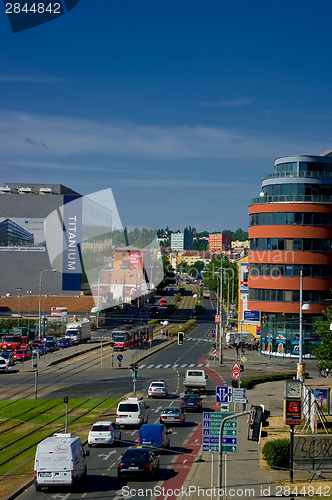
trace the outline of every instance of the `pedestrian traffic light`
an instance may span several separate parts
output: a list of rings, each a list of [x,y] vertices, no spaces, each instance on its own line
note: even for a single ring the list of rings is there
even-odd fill
[[[243,372],[244,370],[244,364],[240,364],[240,371]]]
[[[63,399],[64,403],[67,404],[68,404],[68,401],[69,399],[67,394]]]
[[[178,332],[178,345],[182,345],[183,344],[184,336],[184,332]]]
[[[250,412],[248,420],[249,425],[248,432],[248,440],[253,440],[259,443],[261,437],[266,437],[268,432],[264,431],[260,431],[262,427],[266,427],[270,424],[267,420],[270,415],[270,411],[264,409],[264,405],[257,406],[251,406]]]
[[[213,343],[213,348],[216,349],[216,343]]]

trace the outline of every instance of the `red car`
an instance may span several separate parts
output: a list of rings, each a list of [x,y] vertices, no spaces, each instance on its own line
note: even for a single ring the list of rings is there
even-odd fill
[[[23,361],[30,360],[31,358],[31,351],[28,349],[20,349],[14,352],[14,360],[17,361]]]

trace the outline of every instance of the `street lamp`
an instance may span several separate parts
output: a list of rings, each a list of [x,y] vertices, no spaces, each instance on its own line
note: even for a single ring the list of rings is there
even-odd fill
[[[28,336],[30,332],[30,296],[32,293],[32,291],[27,291],[26,294],[27,292],[28,300]]]
[[[39,320],[38,333],[38,337],[41,338],[41,305],[42,287],[42,277],[43,273],[48,272],[57,272],[57,270],[55,269],[46,269],[48,270],[43,270],[40,272],[39,289]]]
[[[305,373],[304,375],[305,367],[303,360],[303,310],[311,310],[310,304],[303,304],[303,272],[301,269],[300,274],[300,302],[299,325],[299,360],[297,366],[297,379],[303,382],[305,378]]]
[[[17,295],[18,299],[18,327],[20,324],[20,292],[22,289],[23,288],[20,287],[16,288],[16,291],[18,291],[18,297]]]

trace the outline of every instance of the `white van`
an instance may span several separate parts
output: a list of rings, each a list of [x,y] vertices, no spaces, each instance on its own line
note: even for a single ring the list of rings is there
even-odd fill
[[[118,404],[116,415],[116,423],[122,426],[137,426],[139,427],[143,424],[148,422],[148,414],[147,410],[150,406],[146,406],[144,402],[139,398],[135,398],[127,397],[126,399]]]
[[[35,457],[34,474],[34,483],[36,491],[40,491],[42,487],[67,486],[74,486],[79,480],[84,479],[87,475],[87,467],[85,457],[89,455],[89,451],[84,452],[80,437],[74,437],[68,433],[57,433],[52,437],[48,437],[38,444]]]

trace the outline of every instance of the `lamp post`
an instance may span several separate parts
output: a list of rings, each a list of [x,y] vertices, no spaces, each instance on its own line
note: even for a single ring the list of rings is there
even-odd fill
[[[305,378],[305,365],[303,362],[303,310],[311,310],[310,304],[303,304],[303,272],[301,268],[300,275],[300,301],[299,324],[299,360],[297,366],[297,379],[303,382]]]
[[[18,326],[20,326],[20,292],[22,289],[23,288],[20,287],[16,288],[16,291],[18,291],[18,297],[17,295],[18,299]]]
[[[32,291],[31,290],[26,292],[28,297],[28,336],[30,332],[30,296],[32,293]]]
[[[57,270],[55,269],[45,269],[47,270],[43,270],[40,272],[39,287],[39,317],[38,334],[38,338],[41,338],[41,305],[42,287],[42,277],[43,273],[48,272],[57,272]]]
[[[221,256],[220,278],[220,291],[219,310],[220,322],[219,343],[219,364],[222,364],[223,360],[222,348],[222,344],[224,335],[223,314],[223,259],[228,256],[225,255]]]

